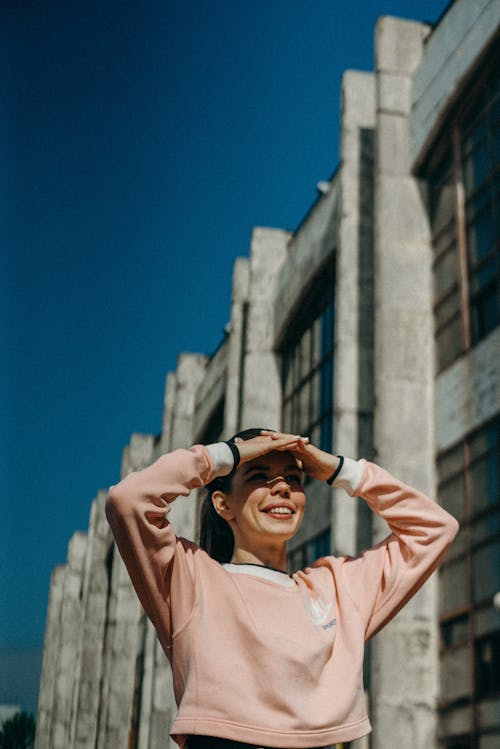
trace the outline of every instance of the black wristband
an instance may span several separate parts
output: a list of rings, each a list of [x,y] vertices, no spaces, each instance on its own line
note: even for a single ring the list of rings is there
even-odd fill
[[[234,463],[232,470],[230,472],[225,478],[229,478],[233,476],[237,469],[240,461],[240,453],[238,448],[234,442],[230,441],[226,441],[225,443],[230,449],[233,455]]]
[[[340,456],[336,456],[339,458],[339,463],[335,471],[332,475],[327,481],[328,485],[332,485],[342,468],[344,461],[344,456],[338,455]]]

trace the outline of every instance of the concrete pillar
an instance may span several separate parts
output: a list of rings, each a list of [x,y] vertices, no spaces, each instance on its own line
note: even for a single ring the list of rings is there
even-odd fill
[[[196,392],[204,376],[206,369],[206,357],[201,355],[183,353],[178,357],[177,368],[175,375],[175,392],[172,396],[173,408],[169,416],[170,424],[170,443],[167,447],[169,451],[179,448],[186,448],[191,446],[193,437],[193,420]],[[178,534],[191,538],[195,538],[196,520],[196,501],[191,497],[173,503],[169,518]]]
[[[431,250],[427,217],[417,181],[410,172],[408,123],[411,97],[412,75],[420,60],[427,28],[420,24],[384,16],[379,20],[376,30],[377,118],[376,143],[375,245],[375,391],[377,407],[374,428],[377,461],[396,475],[432,495],[434,490],[433,453],[433,351],[431,289]],[[373,642],[371,663],[372,669],[371,714],[374,727],[373,748],[410,746],[414,749],[427,749],[436,745],[437,659],[435,577]],[[375,524],[375,541],[388,534],[386,524],[378,520]]]
[[[250,261],[245,258],[237,258],[233,271],[231,316],[228,346],[223,434],[227,438],[241,430],[244,355],[245,351],[248,326],[248,303],[250,268]]]
[[[144,625],[144,634],[143,641],[144,645],[143,658],[143,669],[141,702],[139,718],[138,739],[137,749],[151,749],[150,740],[150,733],[151,711],[153,696],[154,662],[154,656],[155,644],[157,641],[156,632],[150,621],[145,616]]]
[[[173,681],[171,669],[165,654],[158,640],[155,638],[153,653],[153,686],[151,703],[149,749],[176,749],[177,745],[169,736],[170,727],[173,722],[177,709],[173,692]]]
[[[248,323],[246,339],[242,401],[242,429],[256,426],[279,428],[281,419],[281,381],[278,361],[274,351],[274,302],[277,275],[286,255],[290,233],[277,229],[255,228],[252,235],[250,265]]]
[[[370,73],[349,71],[344,74],[342,85],[341,144],[341,169],[338,177],[340,185],[340,202],[336,264],[335,374],[334,411],[334,449],[348,456],[370,458],[372,450],[373,387],[373,144],[375,121],[375,76]],[[339,554],[355,554],[358,550],[358,518],[360,507],[342,491],[334,489],[332,532],[333,546]]]
[[[112,539],[110,530],[105,517],[104,510],[107,492],[100,491],[91,508],[87,549],[84,574],[81,640],[79,651],[79,662],[75,670],[75,683],[72,717],[72,729],[70,733],[70,746],[76,749],[94,749],[97,732],[100,681],[102,676],[106,607],[108,595],[108,576],[106,566],[106,559]]]
[[[82,606],[81,597],[83,572],[87,543],[87,535],[82,533],[75,533],[71,538],[68,548],[68,560],[65,569],[60,616],[60,634],[56,659],[54,690],[54,701],[53,718],[51,728],[50,749],[67,749],[70,744],[70,724],[73,688],[77,663],[78,649],[74,642],[79,642],[82,623]]]
[[[119,553],[115,549],[112,558],[105,629],[103,670],[101,683],[99,720],[97,746],[103,749],[114,749],[127,746],[131,729],[137,655],[142,610]],[[122,465],[122,477],[135,470],[140,470],[151,462],[154,446],[154,438],[150,435],[133,434],[129,445],[124,451]]]
[[[162,421],[162,428],[160,440],[158,447],[158,454],[163,454],[169,451],[172,440],[172,423],[175,406],[175,401],[177,377],[174,372],[168,372],[166,378],[164,397]]]
[[[53,571],[51,577],[49,599],[47,614],[39,695],[38,712],[36,726],[35,749],[51,749],[51,734],[55,702],[54,692],[56,680],[56,674],[57,656],[59,649],[61,632],[60,627],[62,600],[66,567],[59,564]]]
[[[139,749],[167,749],[170,745],[168,735],[176,708],[172,685],[171,669],[166,656],[160,646],[153,629],[148,623],[144,640],[141,704],[138,732]],[[163,452],[191,446],[193,437],[193,421],[196,393],[206,372],[206,357],[202,355],[188,354],[181,354],[178,359],[176,372],[168,374],[164,402],[163,431],[159,446]],[[197,503],[194,495],[187,498],[181,498],[172,505],[169,518],[177,534],[190,538],[195,537]],[[154,456],[158,456],[158,448]]]

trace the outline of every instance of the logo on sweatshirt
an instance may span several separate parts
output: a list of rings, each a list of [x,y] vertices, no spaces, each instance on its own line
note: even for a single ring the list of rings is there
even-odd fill
[[[319,626],[324,630],[330,629],[336,625],[336,618],[332,617],[333,609],[333,600],[326,601],[321,595],[314,599],[306,595],[304,597],[305,607],[310,620],[314,625]]]

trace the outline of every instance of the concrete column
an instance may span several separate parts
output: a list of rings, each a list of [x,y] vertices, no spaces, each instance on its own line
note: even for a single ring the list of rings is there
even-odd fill
[[[114,749],[127,746],[131,727],[137,656],[142,610],[119,553],[115,548],[112,561],[105,629],[104,658],[100,697],[100,708],[97,746],[103,749]],[[122,465],[122,477],[135,470],[139,470],[151,462],[154,446],[154,438],[150,435],[133,434],[129,445],[124,451]]]
[[[409,128],[412,76],[421,58],[427,28],[417,23],[384,17],[379,20],[376,30],[377,118],[376,146],[375,250],[375,390],[377,407],[374,428],[377,461],[396,475],[432,495],[434,490],[433,453],[433,349],[431,291],[431,252],[428,222],[418,183],[410,174]],[[410,746],[414,749],[427,749],[436,745],[437,659],[435,577],[373,642],[371,664],[372,668],[371,713],[374,727],[373,748]],[[375,541],[387,535],[387,526],[379,520],[375,523]]]
[[[47,614],[41,675],[39,694],[38,713],[36,724],[35,749],[51,749],[51,737],[53,717],[55,708],[54,695],[56,676],[57,655],[59,651],[61,633],[60,622],[65,573],[66,569],[64,565],[59,565],[53,571],[51,576],[49,600]]]
[[[151,711],[153,696],[154,658],[155,643],[157,642],[156,632],[150,621],[146,618],[144,624],[144,635],[143,670],[141,700],[141,705],[139,717],[138,744],[138,749],[152,749],[150,742],[150,733]]]
[[[374,74],[348,71],[344,75],[342,85],[341,143],[340,200],[336,265],[335,378],[334,406],[335,410],[334,435],[335,450],[349,456],[370,458],[372,449],[373,381],[373,144],[375,121],[375,79]],[[334,490],[332,530],[333,546],[339,554],[355,554],[358,550],[358,505],[342,491]]]
[[[227,438],[241,430],[243,379],[243,366],[248,326],[248,304],[250,265],[249,259],[244,258],[237,258],[233,271],[231,316],[230,323],[230,333],[228,344],[225,402],[223,435]]]
[[[286,256],[290,233],[277,229],[255,228],[252,235],[250,265],[248,323],[246,339],[242,401],[242,428],[257,426],[279,428],[281,419],[281,381],[277,357],[274,352],[274,303],[277,274]]]
[[[149,749],[174,749],[178,746],[169,736],[170,728],[177,710],[173,690],[173,682],[171,669],[165,654],[158,640],[155,638],[153,653],[153,686],[151,703]]]
[[[74,643],[80,640],[80,629],[82,625],[82,606],[81,597],[83,570],[87,544],[87,535],[82,533],[75,533],[71,538],[68,548],[68,561],[65,569],[60,616],[60,634],[56,659],[54,689],[54,703],[53,718],[51,728],[50,749],[67,749],[70,745],[70,724],[73,688],[77,662],[78,650]]]
[[[91,508],[87,549],[85,564],[83,596],[83,611],[79,662],[75,672],[76,683],[74,691],[74,701],[72,713],[72,725],[70,746],[76,749],[94,749],[96,740],[99,702],[99,691],[102,674],[106,608],[108,593],[108,576],[106,566],[106,560],[111,542],[111,533],[105,517],[104,508],[107,492],[100,491]]]
[[[175,399],[177,384],[177,378],[175,372],[168,372],[166,378],[163,407],[162,428],[160,442],[158,448],[158,454],[163,454],[169,451],[172,440],[172,423],[175,406]]]
[[[175,394],[172,398],[173,407],[170,416],[170,443],[167,447],[169,451],[179,448],[186,448],[191,446],[193,437],[193,420],[196,392],[204,376],[206,369],[206,357],[201,355],[183,353],[178,357],[177,368],[175,375]],[[194,538],[196,525],[196,503],[191,496],[173,503],[169,517],[178,535]]]
[[[143,665],[143,677],[139,731],[139,749],[164,749],[170,746],[168,734],[176,708],[172,685],[171,669],[166,656],[158,642],[155,634],[148,629],[146,635]],[[168,433],[168,443],[163,434],[160,444],[162,450],[167,451],[191,446],[193,438],[193,421],[196,393],[206,371],[206,356],[191,354],[181,354],[178,359],[176,374],[169,373],[167,378],[163,424],[164,431]],[[197,503],[195,497],[181,498],[172,505],[169,518],[177,534],[194,539],[195,532]]]

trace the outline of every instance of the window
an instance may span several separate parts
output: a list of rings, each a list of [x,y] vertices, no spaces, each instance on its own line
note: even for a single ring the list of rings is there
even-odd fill
[[[298,433],[310,437],[312,443],[327,451],[332,450],[333,410],[334,343],[334,283],[333,262],[331,261],[319,275],[319,278],[306,295],[299,313],[292,324],[281,349],[282,365],[282,390],[283,394],[282,417],[282,428],[285,432]]]
[[[498,60],[489,60],[487,68],[460,100],[465,103],[454,115],[443,130],[442,139],[436,144],[425,172],[428,182],[429,210],[433,247],[434,313],[438,372],[444,369],[460,355],[485,337],[500,321],[500,83],[498,75]]]
[[[330,527],[309,540],[294,550],[288,557],[288,569],[290,573],[306,567],[319,558],[329,555],[331,552]]]
[[[443,506],[458,518],[461,524],[459,535],[441,569],[440,580],[441,684],[441,732],[445,747],[457,747],[479,741],[478,745],[500,727],[491,722],[491,711],[480,707],[496,700],[500,705],[500,611],[493,604],[493,598],[500,589],[500,416],[472,434],[459,444],[438,457],[439,495]],[[455,736],[449,727],[465,723],[468,727],[468,735]]]
[[[299,310],[289,327],[280,350],[282,365],[282,427],[284,431],[308,436],[313,444],[328,452],[332,452],[334,365],[334,258],[333,253],[301,300]],[[288,555],[288,568],[291,572],[303,568],[318,558],[331,553],[330,536],[331,493],[328,487],[305,476],[308,497],[314,496],[316,514],[313,518],[306,515],[300,531]]]

